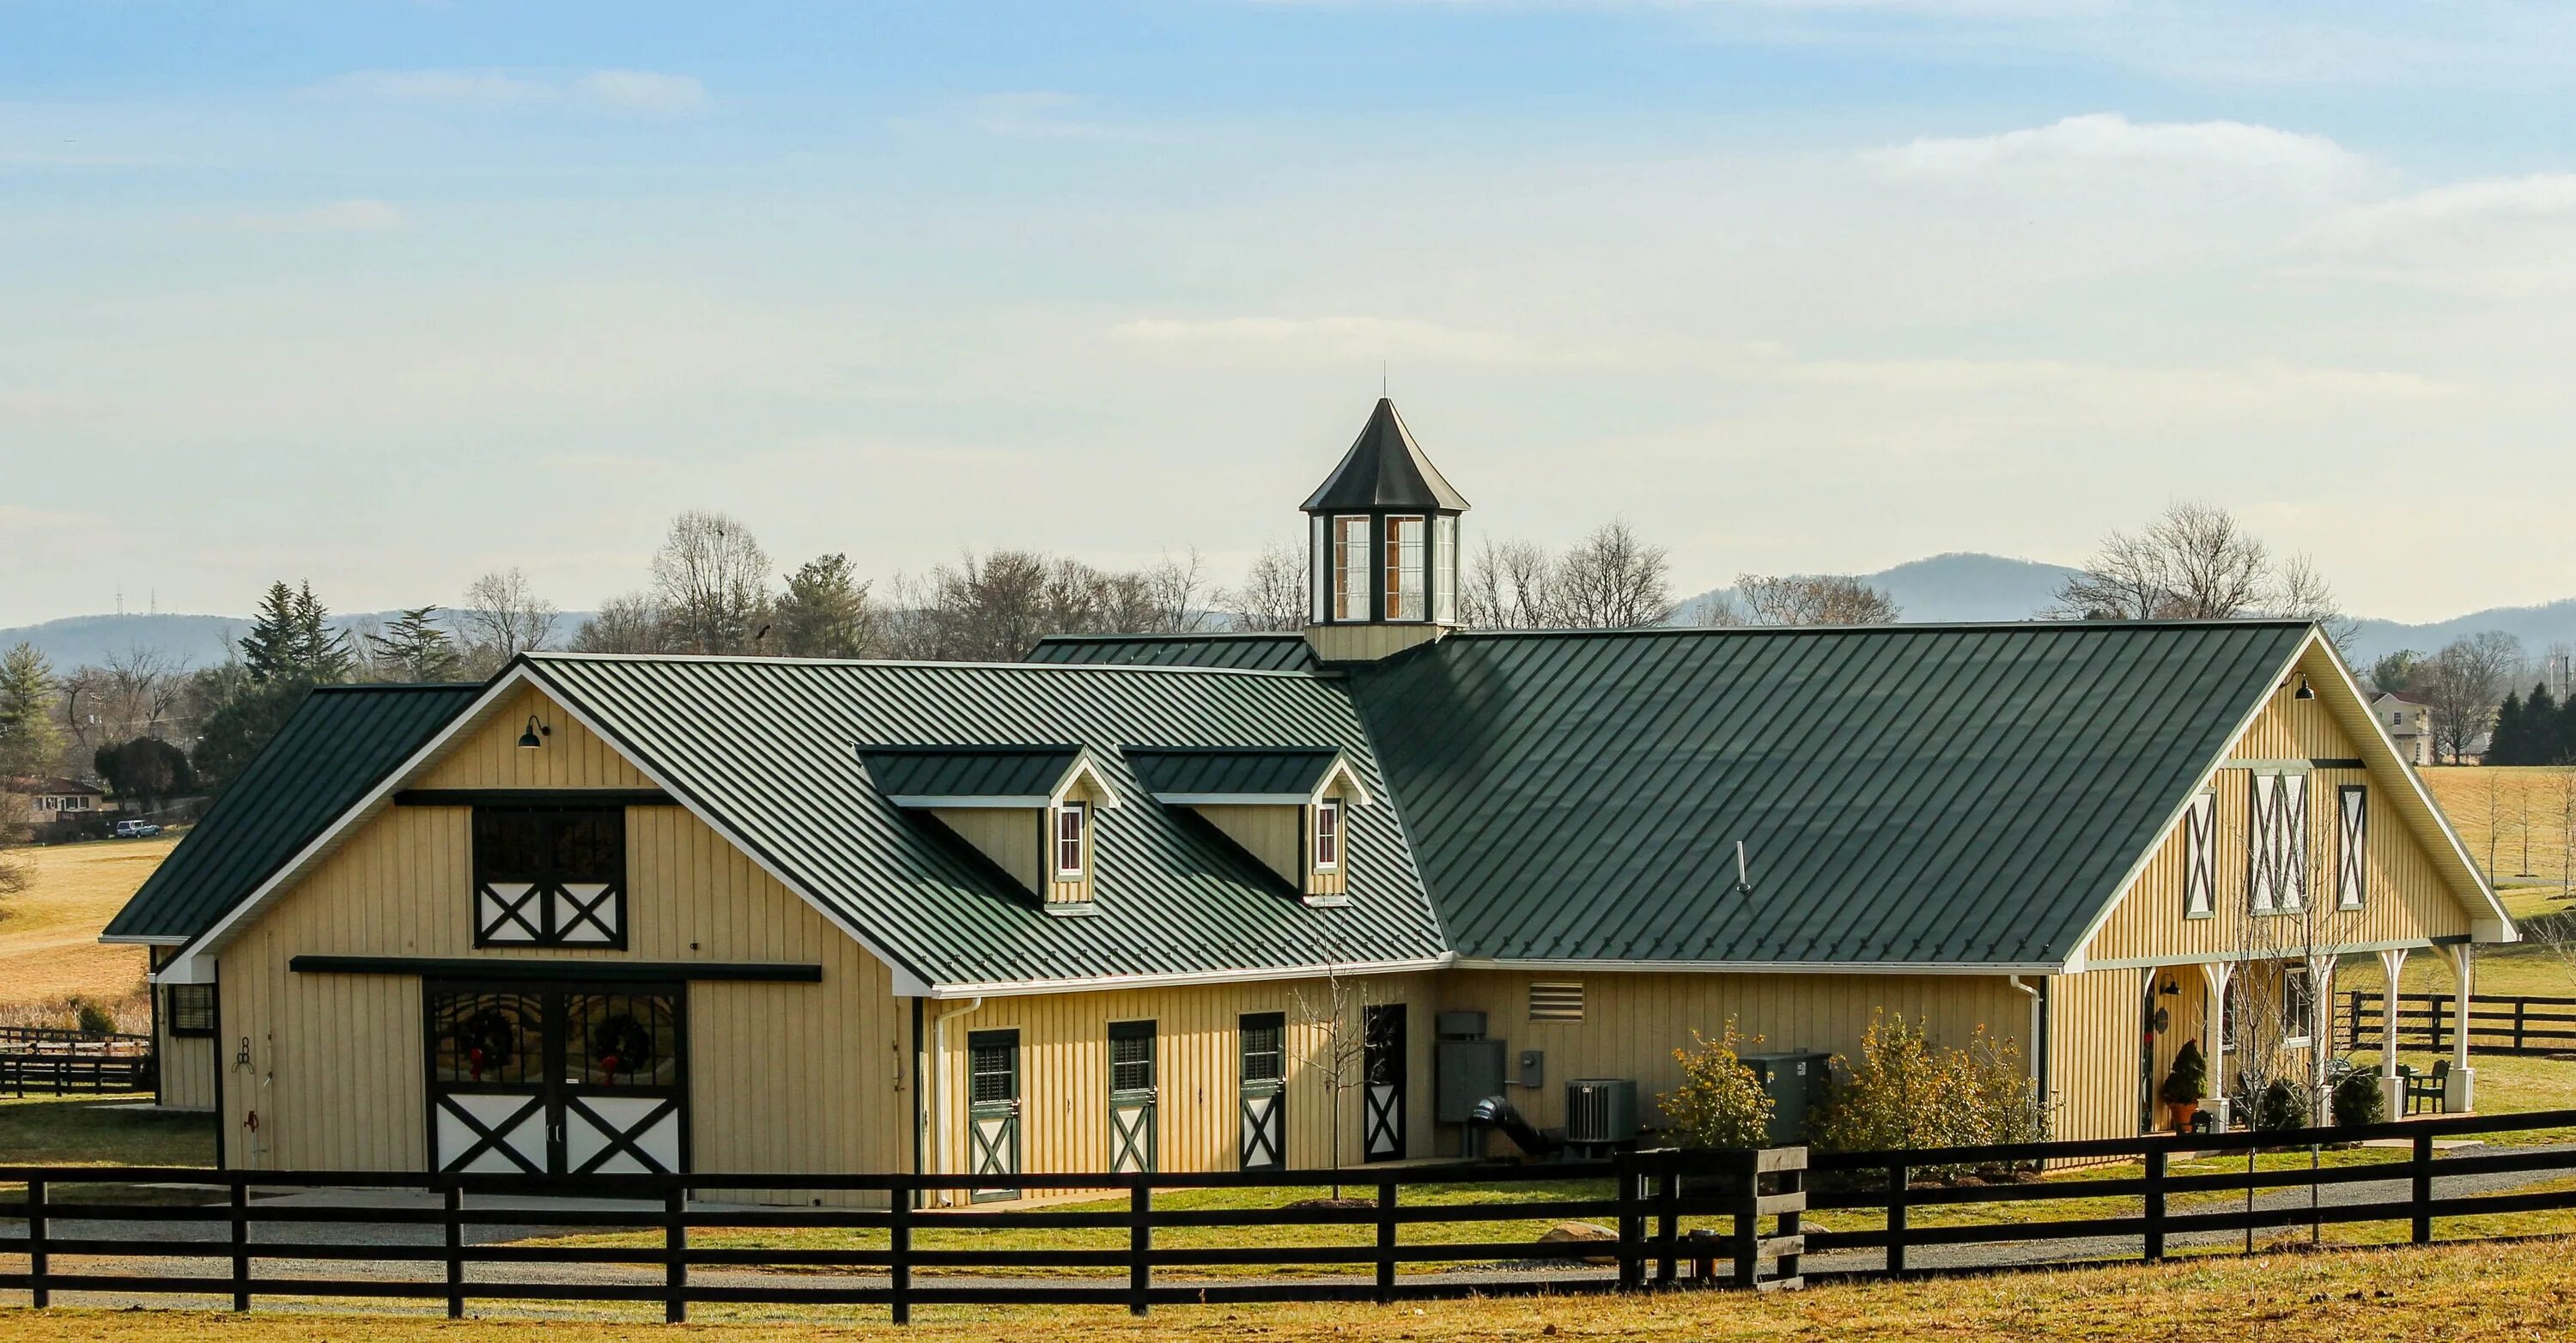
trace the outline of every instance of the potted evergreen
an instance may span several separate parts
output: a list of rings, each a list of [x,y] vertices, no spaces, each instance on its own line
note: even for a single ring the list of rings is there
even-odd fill
[[[2159,1097],[2167,1105],[2173,1130],[2178,1134],[2190,1132],[2201,1102],[2208,1095],[2207,1066],[2196,1040],[2187,1040],[2176,1054],[2168,1074],[2159,1090]]]

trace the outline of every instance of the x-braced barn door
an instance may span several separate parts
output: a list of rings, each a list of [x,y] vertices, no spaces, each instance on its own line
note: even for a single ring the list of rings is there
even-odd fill
[[[686,1107],[681,986],[517,987],[431,983],[427,988],[431,1159],[436,1170],[537,1175],[664,1173],[684,1170]]]
[[[1013,1199],[1019,1196],[1015,1178],[1020,1172],[1021,1118],[1018,1031],[1012,1030],[971,1032],[968,1041],[968,1116],[969,1170],[973,1175],[993,1179],[994,1185],[972,1190],[973,1200]]]
[[[1366,1017],[1362,1126],[1364,1159],[1371,1161],[1401,1159],[1405,1150],[1406,1008],[1401,1004],[1368,1007]]]
[[[1111,1170],[1117,1172],[1146,1172],[1156,1170],[1156,1046],[1154,1021],[1112,1023],[1109,1028]]]
[[[1244,1014],[1238,1024],[1240,1067],[1239,1123],[1239,1163],[1244,1171],[1284,1168],[1284,1013]]]

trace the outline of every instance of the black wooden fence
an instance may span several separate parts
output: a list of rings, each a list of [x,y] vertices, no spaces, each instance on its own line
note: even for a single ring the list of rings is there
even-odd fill
[[[2533,1056],[2576,1051],[2576,997],[2472,997],[2468,1017],[2471,1052]],[[2436,1052],[2451,1049],[2456,1030],[2457,997],[2447,993],[2401,993],[2398,998],[2398,1038],[2400,1048],[2421,1048]],[[2343,1010],[2338,1016],[2342,1047],[2349,1049],[2379,1048],[2384,1042],[2384,998],[2380,991],[2346,991]]]
[[[101,1092],[149,1089],[154,1083],[155,1060],[151,1036],[0,1025],[0,1091],[20,1097],[31,1091],[59,1094],[81,1091]]]
[[[472,1198],[568,1191],[515,1177],[243,1172],[184,1169],[0,1167],[0,1182],[23,1185],[23,1199],[0,1210],[24,1224],[0,1243],[23,1267],[0,1273],[0,1290],[25,1290],[40,1308],[64,1292],[228,1298],[241,1311],[261,1297],[441,1300],[452,1317],[476,1299],[656,1303],[676,1322],[696,1303],[885,1306],[898,1323],[926,1304],[1109,1304],[1141,1314],[1160,1304],[1399,1299],[1705,1286],[1794,1287],[1815,1276],[1874,1277],[2039,1263],[2151,1261],[2218,1236],[2370,1222],[2403,1222],[2413,1243],[2432,1241],[2437,1219],[2576,1208],[2576,1189],[2519,1189],[2576,1171],[2576,1151],[2500,1148],[2436,1160],[2435,1138],[2576,1127],[2574,1110],[2334,1129],[1811,1156],[1806,1150],[1629,1153],[1610,1161],[1550,1166],[1441,1165],[1370,1171],[1017,1175],[1025,1191],[1118,1189],[1125,1206],[919,1209],[917,1195],[972,1187],[966,1176],[614,1176],[583,1180],[581,1206],[468,1205]],[[1555,1221],[1591,1218],[1616,1230],[1612,1240],[1572,1244],[1532,1239],[1407,1243],[1403,1230],[1435,1223]],[[1373,1228],[1365,1244],[1174,1244],[1157,1241],[1164,1230],[1255,1227]],[[968,1228],[1125,1231],[1123,1245],[917,1246],[917,1232]],[[693,1231],[764,1229],[882,1229],[882,1249],[694,1244]],[[1253,1188],[1316,1193],[1339,1182],[1375,1198],[1277,1207],[1167,1207],[1158,1192]],[[2404,1148],[2373,1164],[2258,1169],[2254,1152],[2371,1138],[2404,1138]],[[876,1192],[890,1208],[692,1206],[692,1198],[775,1190]],[[106,1205],[77,1198],[85,1185],[204,1185],[217,1202],[197,1206]],[[1927,1173],[2122,1159],[2093,1175],[2028,1183],[1928,1182]],[[650,1232],[619,1244],[469,1243],[467,1228]],[[387,1207],[252,1197],[320,1188],[423,1190],[415,1206]],[[276,1233],[359,1224],[411,1229],[408,1243],[384,1235],[289,1242]],[[2436,1176],[2501,1176],[2506,1191],[2434,1197]],[[2050,1218],[2049,1202],[2134,1199],[2135,1212]],[[2175,1173],[2174,1162],[2190,1153],[2246,1156],[2244,1171]],[[421,1277],[333,1276],[332,1263],[417,1263]],[[1930,1247],[1990,1247],[2006,1254],[1944,1265],[1915,1262]],[[1884,1224],[1831,1231],[1805,1225],[1811,1208]],[[1990,1217],[1917,1223],[1927,1209],[1987,1204]],[[1159,1271],[1214,1267],[1256,1275],[1175,1280]],[[2403,1193],[2345,1197],[2339,1185],[2399,1184]],[[1489,1196],[1436,1203],[1422,1193],[1464,1186]],[[142,1222],[201,1233],[182,1239],[135,1235]],[[1107,1281],[1030,1276],[1063,1268],[1109,1273]],[[1537,1181],[1570,1185],[1518,1202],[1506,1196]],[[2103,1240],[2135,1241],[2136,1254],[2085,1252]],[[549,1278],[545,1265],[611,1270]],[[2309,1193],[2259,1206],[2258,1194]],[[1407,1266],[1448,1265],[1454,1271],[1402,1273]]]

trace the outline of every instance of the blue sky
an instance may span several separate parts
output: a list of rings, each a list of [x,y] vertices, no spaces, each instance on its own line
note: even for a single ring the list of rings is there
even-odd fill
[[[1384,367],[1416,433],[1476,504],[1470,530],[1559,543],[1616,514],[1668,545],[1686,591],[1750,570],[1866,570],[1952,548],[2070,561],[2178,495],[2232,506],[2282,548],[2309,551],[2356,611],[2408,619],[2576,593],[2576,540],[2562,539],[2576,235],[2576,18],[2526,6],[2125,4],[2020,0],[828,5],[19,5],[0,0],[0,534],[15,534],[0,626],[128,605],[240,612],[270,577],[307,577],[342,610],[453,601],[476,572],[514,563],[570,608],[634,587],[670,513],[707,505],[743,516],[783,565],[836,549],[880,577],[995,545],[1036,545],[1123,565],[1195,548],[1230,581],[1357,430]]]

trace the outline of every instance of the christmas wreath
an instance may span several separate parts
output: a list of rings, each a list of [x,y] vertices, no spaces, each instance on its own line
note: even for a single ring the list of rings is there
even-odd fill
[[[589,1043],[591,1055],[599,1070],[610,1075],[648,1071],[653,1064],[654,1046],[651,1034],[631,1013],[619,1012],[605,1017],[592,1030]]]
[[[472,1080],[480,1081],[486,1069],[498,1070],[506,1066],[514,1055],[518,1034],[517,1022],[511,1015],[496,1007],[486,1007],[466,1019],[454,1032],[454,1039],[469,1069]]]

